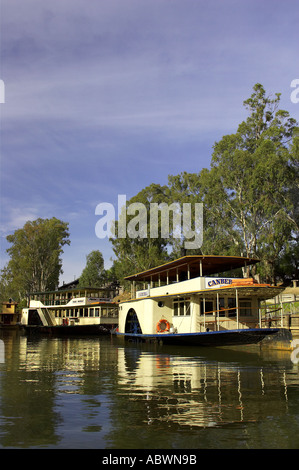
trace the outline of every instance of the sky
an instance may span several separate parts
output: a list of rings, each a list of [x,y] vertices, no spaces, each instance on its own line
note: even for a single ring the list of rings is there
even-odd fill
[[[4,87],[4,98],[0,104],[0,169],[1,217],[0,222],[1,258],[0,269],[8,262],[6,236],[23,227],[28,220],[56,217],[69,224],[71,245],[64,247],[62,284],[79,277],[86,264],[86,254],[99,249],[104,257],[106,270],[110,267],[114,257],[111,242],[97,237],[95,227],[100,216],[95,214],[98,203],[110,203],[118,211],[118,195],[126,195],[127,200],[152,183],[167,184],[168,176],[183,172],[198,173],[203,168],[209,168],[214,145],[223,135],[235,133],[238,126],[248,115],[242,102],[251,96],[254,84],[261,83],[268,94],[282,93],[280,106],[299,122],[299,103],[291,101],[292,81],[299,78],[299,0],[67,0],[0,0],[0,79]]]

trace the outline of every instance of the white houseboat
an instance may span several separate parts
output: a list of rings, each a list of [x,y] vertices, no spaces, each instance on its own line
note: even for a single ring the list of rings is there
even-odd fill
[[[72,287],[67,289],[63,288],[55,291],[41,292],[34,292],[29,294],[28,303],[28,307],[22,310],[21,325],[27,330],[33,330],[45,333],[70,334],[102,334],[109,333],[118,323],[118,304],[109,299],[101,298],[102,289],[86,287],[87,288]]]
[[[263,322],[260,306],[261,302],[278,295],[282,290],[278,287],[258,283],[254,278],[231,277],[233,270],[238,270],[240,277],[240,270],[258,262],[259,260],[241,257],[196,255],[198,256],[186,256],[140,273],[126,277],[126,280],[131,281],[131,300],[120,303],[119,312],[119,325],[115,333],[119,336],[137,340],[160,341],[164,344],[180,344],[210,346],[220,346],[258,343],[267,336],[279,332],[277,328],[266,328]]]

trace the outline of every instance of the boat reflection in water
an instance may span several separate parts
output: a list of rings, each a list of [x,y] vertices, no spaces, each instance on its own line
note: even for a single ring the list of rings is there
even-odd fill
[[[210,348],[170,347],[146,344],[121,346],[117,338],[35,337],[8,332],[0,337],[5,346],[5,362],[0,363],[0,447],[14,447],[132,449],[179,449],[263,447],[295,447],[299,429],[295,428],[299,415],[299,382],[298,365],[291,362],[289,351],[271,351],[255,346],[248,352]]]
[[[291,382],[287,380],[285,369],[280,367],[285,361],[291,367],[289,360],[291,354],[286,351],[256,351],[251,353],[223,350],[196,350],[196,355],[182,355],[181,349],[178,353],[170,350],[168,354],[154,354],[138,350],[138,346],[119,350],[118,364],[119,376],[119,386],[124,389],[125,395],[129,387],[130,392],[126,398],[130,401],[138,401],[142,395],[145,403],[145,410],[144,423],[151,424],[155,421],[163,421],[181,426],[202,427],[214,427],[245,422],[257,422],[266,418],[270,415],[286,412],[288,404],[288,386]],[[266,363],[258,364],[261,359],[266,359]],[[298,386],[298,377],[294,380]],[[274,360],[276,365],[270,366]]]

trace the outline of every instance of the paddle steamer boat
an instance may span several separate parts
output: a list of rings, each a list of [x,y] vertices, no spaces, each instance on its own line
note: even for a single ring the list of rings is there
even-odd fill
[[[220,346],[258,343],[266,337],[279,332],[279,328],[266,328],[261,313],[261,302],[278,295],[283,290],[277,287],[259,283],[254,278],[230,277],[233,271],[244,272],[260,260],[249,258],[225,256],[185,256],[157,267],[126,277],[131,283],[131,300],[119,303],[119,325],[114,334],[131,340],[156,341],[166,344],[198,345],[203,346]]]
[[[46,292],[34,292],[29,294],[28,303],[28,307],[22,310],[21,326],[28,331],[37,331],[45,333],[70,334],[109,334],[111,330],[118,324],[118,304],[109,299],[101,297],[101,289],[88,287],[84,288],[74,287]]]

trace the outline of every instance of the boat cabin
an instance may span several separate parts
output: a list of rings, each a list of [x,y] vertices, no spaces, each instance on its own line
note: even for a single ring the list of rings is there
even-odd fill
[[[247,267],[256,264],[259,260],[250,258],[227,256],[213,256],[197,255],[183,257],[154,268],[126,277],[131,283],[131,300],[120,303],[119,316],[119,332],[123,334],[192,333],[227,330],[262,328],[262,320],[260,306],[261,302],[278,295],[282,290],[276,287],[258,283],[253,277],[244,278],[242,272],[247,272]]]
[[[16,327],[20,321],[21,319],[21,315],[18,310],[18,303],[14,301],[10,298],[8,302],[2,302],[1,308],[0,319],[0,327]]]

